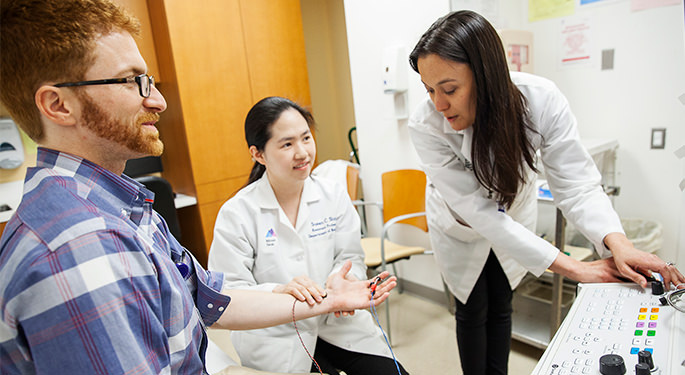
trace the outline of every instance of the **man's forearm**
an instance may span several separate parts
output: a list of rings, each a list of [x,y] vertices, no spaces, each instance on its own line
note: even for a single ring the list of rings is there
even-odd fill
[[[245,330],[269,327],[293,321],[292,306],[295,298],[288,294],[284,294],[249,290],[229,290],[221,292],[231,296],[231,302],[220,318],[212,327],[236,330]],[[295,307],[295,316],[297,320],[319,315],[332,311],[331,301],[326,298],[321,303],[310,306],[304,302],[296,302]]]

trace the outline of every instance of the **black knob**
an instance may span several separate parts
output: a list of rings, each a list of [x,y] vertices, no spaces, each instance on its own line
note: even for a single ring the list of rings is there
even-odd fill
[[[654,364],[651,352],[643,350],[638,352],[638,364],[642,364],[643,363],[648,365],[650,370],[654,368]]]
[[[614,354],[608,354],[601,356],[599,361],[600,365],[600,373],[604,375],[622,375],[626,373],[626,369],[625,364],[623,359],[620,355]]]
[[[660,295],[664,294],[664,288],[663,283],[657,280],[651,282],[652,294],[655,295]]]
[[[635,366],[635,371],[636,375],[651,375],[651,372],[648,364],[644,363],[637,363]]]

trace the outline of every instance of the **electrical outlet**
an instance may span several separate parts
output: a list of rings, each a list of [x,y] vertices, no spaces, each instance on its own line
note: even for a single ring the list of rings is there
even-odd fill
[[[651,149],[664,149],[665,147],[666,128],[652,128],[651,133]]]

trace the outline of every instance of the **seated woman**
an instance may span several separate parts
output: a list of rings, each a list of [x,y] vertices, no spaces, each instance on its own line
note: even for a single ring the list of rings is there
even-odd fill
[[[227,284],[234,288],[254,289],[290,294],[300,301],[313,305],[326,298],[326,279],[350,259],[353,266],[347,278],[366,279],[366,268],[360,241],[360,221],[344,187],[332,181],[310,175],[316,152],[316,146],[310,130],[313,125],[312,115],[293,101],[279,97],[268,97],[255,104],[246,117],[245,126],[246,140],[255,163],[246,186],[223,205],[218,215],[209,256],[209,269],[224,271]],[[408,374],[400,365],[395,363],[379,329],[368,311],[362,310],[355,313],[345,311],[303,320],[297,324],[302,344],[292,323],[259,330],[232,332],[232,341],[243,365],[265,371],[296,372],[317,371],[302,345],[311,350],[322,371],[333,375],[342,369],[347,375],[370,374]]]

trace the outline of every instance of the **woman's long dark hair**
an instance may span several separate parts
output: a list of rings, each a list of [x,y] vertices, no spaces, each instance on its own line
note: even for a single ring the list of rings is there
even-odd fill
[[[255,146],[259,151],[263,151],[266,144],[272,135],[271,132],[272,125],[278,120],[283,112],[290,109],[295,109],[301,114],[306,121],[311,130],[314,126],[314,120],[311,113],[296,103],[286,98],[273,96],[265,98],[256,103],[250,110],[246,116],[244,129],[245,133],[245,137],[248,147]],[[246,186],[261,178],[266,170],[265,166],[255,161]]]
[[[431,54],[435,54],[446,60],[468,64],[473,73],[477,92],[476,116],[473,126],[472,160],[475,175],[481,185],[495,193],[498,202],[509,208],[513,202],[519,189],[526,181],[526,165],[536,171],[535,162],[535,151],[531,142],[527,135],[527,131],[536,132],[526,120],[527,105],[526,99],[511,80],[502,43],[496,31],[484,17],[472,11],[456,11],[438,19],[423,35],[411,53],[409,58],[411,67],[419,74],[418,59]]]

